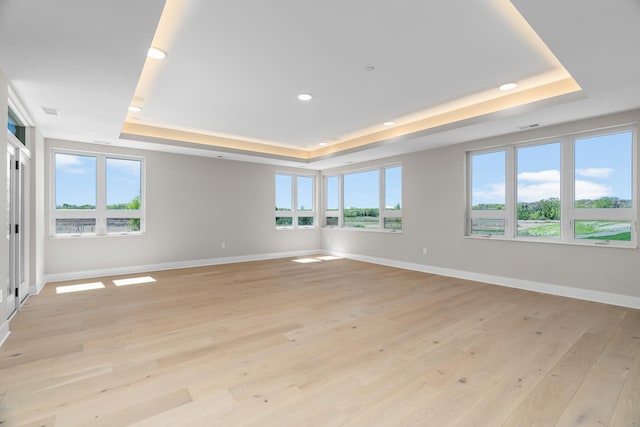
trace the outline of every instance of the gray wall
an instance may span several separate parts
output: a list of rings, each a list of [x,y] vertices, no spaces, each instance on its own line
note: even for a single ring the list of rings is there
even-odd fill
[[[465,151],[476,149],[631,123],[640,122],[640,110],[616,115],[578,122],[453,146],[419,152],[388,160],[401,160],[403,167],[403,234],[331,229],[322,230],[323,248],[332,251],[386,259],[522,280],[635,296],[640,296],[640,250],[556,244],[490,240],[464,237],[465,213]],[[421,251],[425,246],[429,250],[426,256]],[[637,181],[635,199],[639,199]]]
[[[45,156],[48,176],[51,162],[51,148],[58,148],[140,156],[146,158],[146,232],[139,236],[45,238],[44,268],[47,275],[76,272],[231,257],[272,254],[276,253],[320,249],[320,229],[276,230],[274,219],[275,171],[288,169],[265,165],[208,158],[77,143],[47,139]],[[47,188],[45,205],[50,207],[51,188]],[[48,237],[50,223],[48,219],[46,230]],[[220,248],[223,241],[227,248]]]

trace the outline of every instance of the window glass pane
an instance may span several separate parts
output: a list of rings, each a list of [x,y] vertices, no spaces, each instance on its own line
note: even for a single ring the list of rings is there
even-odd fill
[[[276,226],[279,227],[291,227],[293,224],[293,218],[291,217],[277,217],[275,218]]]
[[[278,211],[292,211],[292,176],[286,175],[276,174],[275,179],[276,179],[275,188],[276,188],[275,195],[276,196],[275,201],[276,205],[275,210]]]
[[[26,137],[25,128],[22,124],[17,118],[11,109],[9,107],[8,112],[8,129],[18,140],[24,144],[26,143]]]
[[[56,209],[96,209],[96,157],[79,155],[55,153],[55,193]]]
[[[140,232],[140,218],[107,218],[107,233],[115,233],[136,232]]]
[[[402,170],[400,166],[397,167],[389,168],[385,168],[385,210],[402,210]]]
[[[314,224],[314,217],[298,217],[298,226],[313,226]]]
[[[326,187],[327,197],[326,204],[327,202],[326,209],[328,211],[335,211],[339,210],[339,176],[329,176],[326,180]]]
[[[303,211],[313,211],[313,177],[309,177],[299,176],[297,179],[297,189],[298,195],[297,200],[298,206],[298,210]]]
[[[504,235],[505,225],[505,219],[472,219],[471,234],[490,235]]]
[[[339,218],[337,217],[326,217],[325,220],[325,226],[330,227],[335,227],[339,226]]]
[[[505,206],[505,151],[492,152],[494,153],[477,154],[471,155],[471,167],[472,189],[471,202],[473,210],[504,210]]]
[[[62,219],[56,219],[56,234],[88,234],[95,233],[96,222],[96,218],[77,219],[66,218]]]
[[[517,235],[531,237],[560,237],[560,143],[553,143],[517,149]]]
[[[384,229],[389,230],[402,230],[402,218],[384,218]]]
[[[575,208],[632,208],[632,132],[619,133],[575,140]]]
[[[367,228],[379,228],[379,170],[368,171],[344,175],[344,227]]]
[[[605,240],[631,241],[631,221],[601,220],[576,220],[574,223],[574,233],[576,239]]]
[[[141,161],[137,160],[106,158],[106,199],[107,209],[140,210],[141,184]]]

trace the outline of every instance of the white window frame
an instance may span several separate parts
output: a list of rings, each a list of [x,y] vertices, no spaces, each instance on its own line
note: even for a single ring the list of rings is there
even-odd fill
[[[317,210],[317,177],[312,174],[303,174],[288,172],[276,171],[274,178],[278,175],[289,176],[291,177],[291,202],[292,206],[291,211],[281,211],[275,210],[274,223],[278,217],[288,218],[292,218],[292,225],[276,225],[276,229],[282,230],[297,229],[310,229],[317,228]],[[312,200],[313,206],[311,210],[298,210],[298,177],[311,178],[312,180]],[[313,225],[298,225],[299,218],[304,218],[307,217],[313,217]],[[274,197],[275,195],[275,186],[274,188]]]
[[[54,238],[135,235],[141,235],[145,233],[146,181],[146,158],[140,157],[107,153],[79,151],[53,148],[50,152],[50,174],[51,178],[50,199],[50,236]],[[56,209],[56,154],[62,154],[92,157],[96,157],[96,209]],[[123,210],[107,209],[106,198],[106,159],[114,159],[140,161],[141,168],[140,175],[140,182],[140,210]],[[56,233],[56,219],[93,219],[96,219],[95,233]],[[135,218],[140,219],[140,230],[127,232],[107,232],[107,218]]]
[[[373,232],[402,233],[405,225],[400,230],[390,229],[384,229],[385,218],[398,218],[402,219],[403,215],[404,203],[403,180],[401,180],[401,188],[402,198],[400,210],[392,209],[386,210],[386,169],[400,167],[402,172],[402,164],[398,162],[383,165],[358,169],[347,170],[339,173],[329,173],[322,175],[323,209],[322,228],[353,230]],[[344,222],[344,176],[347,175],[365,172],[373,171],[378,170],[379,212],[379,223],[377,229],[369,229],[345,227]],[[328,202],[328,179],[331,177],[338,177],[339,209],[331,211],[327,210]],[[338,225],[327,225],[326,218],[338,216]]]
[[[465,238],[488,238],[500,240],[569,244],[587,246],[630,248],[637,248],[638,167],[637,163],[638,125],[626,125],[569,134],[560,137],[515,143],[499,147],[470,151],[466,152],[466,213]],[[593,209],[575,208],[575,140],[614,134],[632,131],[632,208]],[[561,233],[560,237],[548,238],[524,236],[517,236],[517,149],[523,147],[531,147],[551,143],[560,143],[560,181]],[[472,180],[471,159],[473,155],[489,153],[505,151],[505,210],[476,211],[472,210]],[[631,241],[575,239],[574,223],[581,220],[612,220],[629,221],[631,225]],[[471,234],[471,224],[474,219],[505,219],[505,235]]]

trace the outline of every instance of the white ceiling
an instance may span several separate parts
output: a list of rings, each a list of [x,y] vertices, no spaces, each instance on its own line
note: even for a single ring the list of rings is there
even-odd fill
[[[248,1],[174,0],[159,0],[1,0],[0,5],[0,68],[27,112],[46,137],[238,159],[319,169],[516,131],[534,122],[542,126],[640,107],[640,2],[636,0],[537,0],[435,1],[329,0],[321,2],[308,0]],[[505,96],[495,88],[505,82],[516,81],[522,91],[570,74],[583,90],[501,110],[483,113],[435,126],[410,126],[418,119]],[[209,138],[204,145],[165,133],[171,129]],[[159,131],[152,136],[123,129],[124,122],[151,127]],[[146,59],[146,50],[153,44],[168,52],[166,60]],[[295,98],[301,92],[313,93],[314,99],[306,104]],[[383,121],[396,121],[396,133],[386,133]],[[44,114],[42,106],[60,110],[58,117]],[[130,103],[143,107],[140,113],[126,113]],[[364,137],[367,143],[350,144]]]

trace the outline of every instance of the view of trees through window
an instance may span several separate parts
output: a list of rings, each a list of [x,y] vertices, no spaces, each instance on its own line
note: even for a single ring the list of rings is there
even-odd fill
[[[275,176],[275,221],[276,227],[283,228],[289,228],[294,226],[301,227],[310,227],[315,225],[315,192],[314,177],[301,175],[278,173]]]
[[[101,218],[105,233],[141,232],[141,216],[142,160],[116,158],[94,155],[86,155],[66,153],[55,153],[55,234],[95,234],[101,223],[96,220]],[[98,200],[98,188],[104,188],[104,200]],[[97,168],[100,161],[105,173],[100,175]]]
[[[560,238],[562,214],[569,215],[573,229],[570,233],[571,238],[578,239],[630,241],[632,232],[633,182],[633,131],[626,131],[601,135],[584,137],[534,145],[514,146],[514,165],[506,161],[509,148],[492,152],[472,154],[470,158],[471,184],[471,234],[493,234],[504,235],[508,219],[507,210],[509,183],[506,178],[508,168],[515,166],[515,189],[517,197],[513,206],[516,220],[515,235],[523,237]],[[561,201],[561,182],[567,182],[567,174],[571,174],[572,190],[564,194],[572,200]],[[562,144],[567,144],[573,158],[561,159]]]

